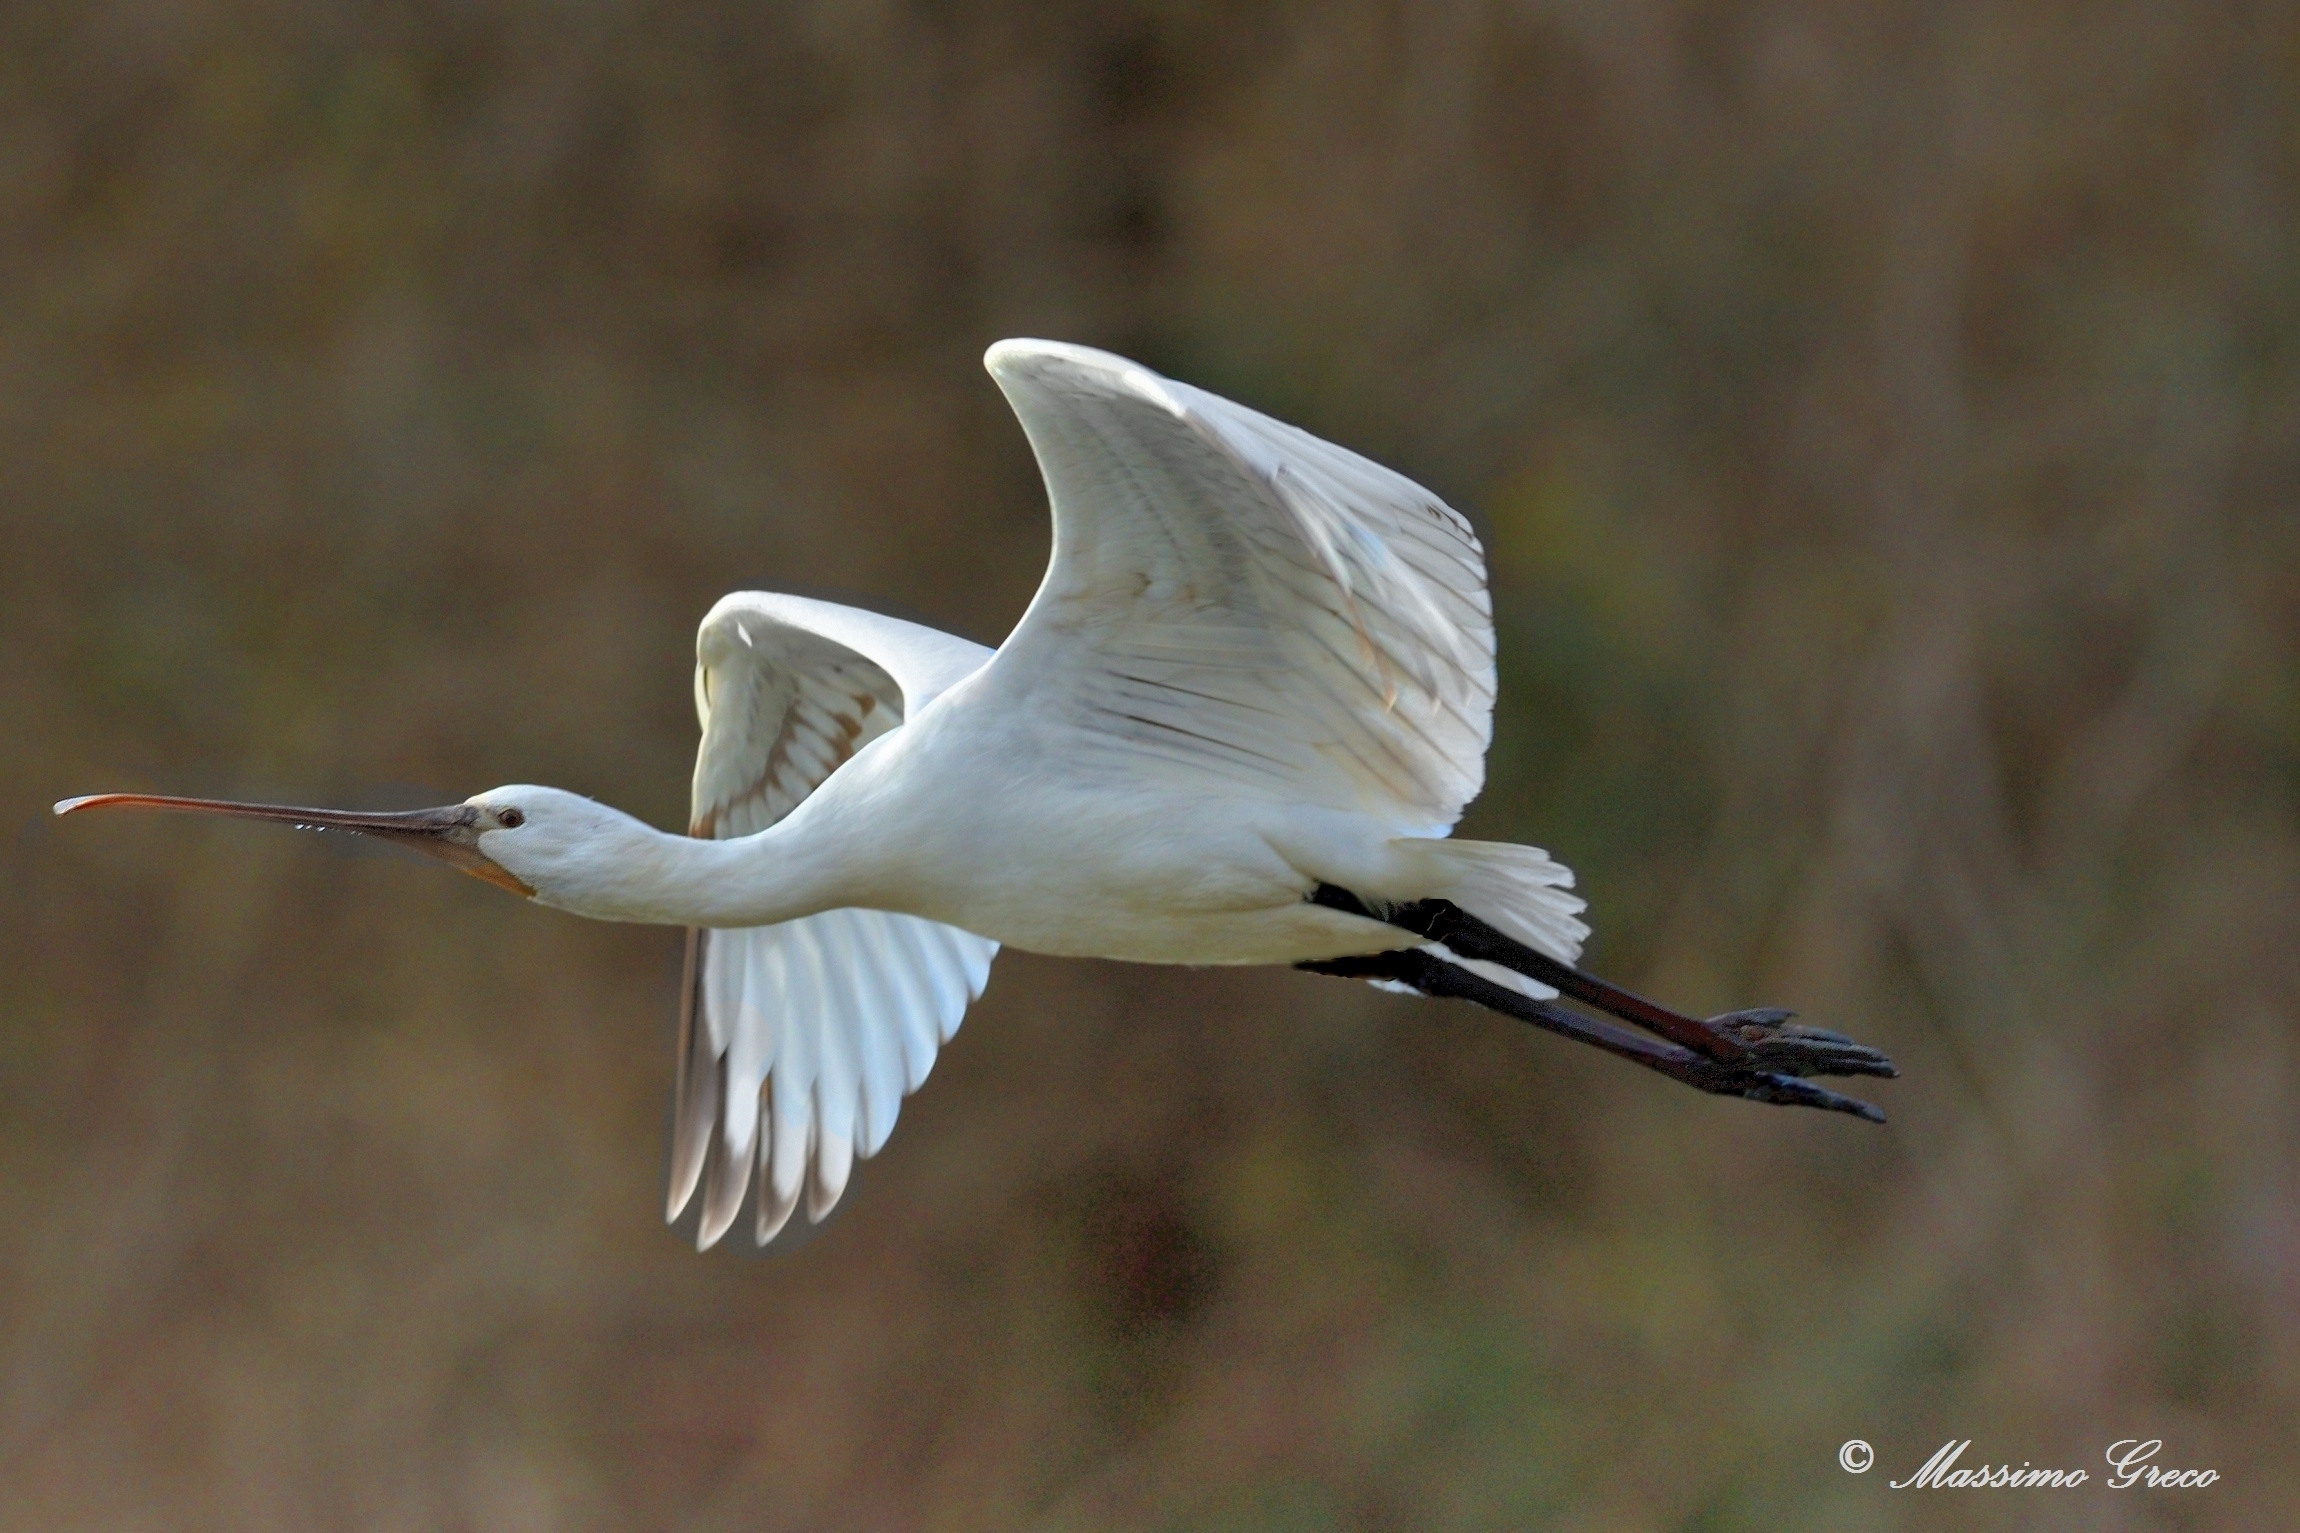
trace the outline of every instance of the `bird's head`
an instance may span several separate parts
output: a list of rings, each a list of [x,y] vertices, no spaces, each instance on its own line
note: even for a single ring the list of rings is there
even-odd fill
[[[138,794],[102,794],[64,800],[54,806],[58,815],[99,808],[143,808],[205,813],[275,821],[309,829],[348,832],[387,841],[418,851],[510,892],[579,913],[604,915],[627,902],[635,871],[643,884],[650,851],[663,838],[632,817],[579,795],[543,786],[517,785],[493,789],[453,806],[405,811],[353,811]]]
[[[534,785],[510,785],[475,795],[459,808],[477,815],[474,850],[501,874],[507,875],[540,903],[603,919],[649,919],[641,913],[666,837],[635,818],[609,806],[566,790]]]

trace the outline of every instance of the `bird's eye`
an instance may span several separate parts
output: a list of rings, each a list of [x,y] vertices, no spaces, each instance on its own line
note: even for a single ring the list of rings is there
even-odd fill
[[[497,818],[499,826],[506,829],[517,828],[525,822],[524,812],[514,806],[498,811]]]

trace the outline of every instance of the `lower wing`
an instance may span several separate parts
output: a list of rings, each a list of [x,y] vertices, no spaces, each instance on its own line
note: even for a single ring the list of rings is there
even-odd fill
[[[756,1176],[755,1240],[763,1246],[785,1226],[804,1194],[810,1222],[823,1219],[844,1191],[855,1160],[875,1154],[892,1130],[903,1096],[918,1088],[985,982],[999,944],[950,926],[890,912],[849,908],[766,927],[692,931],[683,1002],[668,1217],[675,1220],[700,1188],[703,1201],[697,1245],[708,1249],[731,1227]]]

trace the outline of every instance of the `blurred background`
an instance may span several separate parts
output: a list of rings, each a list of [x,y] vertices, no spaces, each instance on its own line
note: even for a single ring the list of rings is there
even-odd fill
[[[0,12],[0,1426],[0,1527],[694,1529],[2268,1528],[2300,1517],[2300,14],[2288,6],[1655,0],[1375,3],[242,3],[106,0]],[[731,587],[843,595],[996,643],[1032,594],[1048,548],[1042,489],[980,352],[1018,333],[1106,345],[1382,458],[1478,517],[1492,560],[1503,688],[1489,788],[1464,830],[1546,846],[1581,873],[1598,972],[1698,1012],[1778,1002],[1890,1048],[1889,1128],[1712,1099],[1484,1013],[1286,971],[1167,971],[1012,955],[832,1227],[788,1258],[697,1257],[659,1223],[679,934],[582,924],[425,866],[234,823],[46,818],[61,794],[134,787],[396,805],[541,780],[685,823],[693,625]],[[1946,1438],[1980,1461],[2090,1468],[2084,1492],[1888,1492]],[[2101,1489],[2101,1450],[2134,1435],[2222,1481],[2182,1494]],[[1837,1468],[1852,1436],[1875,1443],[1880,1473]]]

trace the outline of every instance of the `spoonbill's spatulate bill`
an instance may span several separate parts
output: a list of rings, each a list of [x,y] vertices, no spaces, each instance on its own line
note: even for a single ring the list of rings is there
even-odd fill
[[[668,1206],[673,1219],[701,1192],[700,1244],[716,1243],[751,1202],[753,1239],[771,1240],[801,1204],[820,1221],[952,1035],[1002,943],[1044,953],[1187,964],[1290,964],[1418,994],[1465,998],[1718,1094],[1883,1117],[1808,1077],[1896,1073],[1881,1053],[1765,1009],[1698,1020],[1633,996],[1574,968],[1586,930],[1568,870],[1535,848],[1448,838],[1482,781],[1496,686],[1484,556],[1467,521],[1414,482],[1302,431],[1097,350],[1023,339],[994,345],[985,362],[1022,421],[1050,489],[1055,537],[1049,573],[1019,624],[997,652],[923,626],[822,601],[745,591],[725,597],[702,622],[694,687],[702,727],[689,835],[664,834],[602,804],[551,787],[505,786],[442,809],[380,814],[119,794],[65,800],[56,811],[131,805],[243,815],[391,838],[529,898],[587,917],[690,927]],[[1557,1006],[1561,993],[1643,1031]]]

